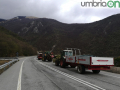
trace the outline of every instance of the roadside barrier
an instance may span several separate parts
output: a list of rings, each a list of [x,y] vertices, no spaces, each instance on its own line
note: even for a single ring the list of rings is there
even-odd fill
[[[13,59],[7,58],[2,59],[4,58],[0,58],[0,60],[8,60],[6,61],[10,60],[10,61],[4,64],[0,65],[0,74],[1,74],[11,66],[18,61],[19,61],[18,58],[13,58],[15,59],[11,58]]]

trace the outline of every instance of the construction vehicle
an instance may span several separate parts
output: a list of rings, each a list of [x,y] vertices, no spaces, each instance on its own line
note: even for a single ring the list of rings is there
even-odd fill
[[[101,71],[99,70],[109,70],[110,68],[110,66],[114,66],[114,58],[106,57],[97,57],[90,55],[81,55],[80,49],[72,48],[67,48],[67,50],[64,50],[60,53],[62,54],[58,57],[56,57],[55,64],[57,66],[61,65],[60,66],[61,68],[65,68],[66,66],[70,65],[71,68],[75,68],[77,65],[77,69],[78,73],[82,74],[86,72],[85,71],[86,69],[94,71],[92,72],[97,74]],[[80,53],[77,55],[76,56],[76,51]]]
[[[47,51],[43,53],[42,61],[46,61],[47,60],[51,62],[53,57],[54,57],[53,53],[49,51]]]

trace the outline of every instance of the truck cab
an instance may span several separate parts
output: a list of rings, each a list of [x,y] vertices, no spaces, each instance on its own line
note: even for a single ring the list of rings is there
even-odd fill
[[[73,56],[73,51],[71,50],[63,50],[61,53],[61,58],[64,58],[65,60],[66,56]]]

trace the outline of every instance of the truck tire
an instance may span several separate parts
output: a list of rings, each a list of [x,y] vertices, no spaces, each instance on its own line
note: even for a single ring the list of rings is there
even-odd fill
[[[55,62],[55,66],[59,66],[59,60],[56,60]]]
[[[100,71],[101,70],[92,70],[94,74],[98,74]]]
[[[42,61],[44,61],[44,58],[42,58]]]
[[[63,59],[61,60],[60,61],[60,66],[61,68],[65,68],[66,64],[65,65],[65,60]]]
[[[85,73],[85,69],[84,65],[78,65],[77,68],[78,73],[82,74]]]
[[[46,61],[46,58],[44,57],[43,56],[42,61]]]
[[[44,56],[44,60],[45,62],[47,58],[45,57],[47,56]]]

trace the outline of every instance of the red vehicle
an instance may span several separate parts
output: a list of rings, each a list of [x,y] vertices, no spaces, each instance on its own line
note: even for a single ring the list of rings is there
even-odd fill
[[[42,60],[42,58],[43,54],[41,53],[39,53],[38,56],[38,60]]]
[[[69,65],[73,68],[75,68],[77,65],[77,69],[78,73],[82,73],[81,74],[85,72],[86,69],[94,71],[93,72],[93,73],[97,73],[96,74],[100,72],[100,70],[109,70],[110,68],[110,66],[114,66],[114,58],[110,57],[97,57],[90,55],[92,56],[86,55],[81,55],[80,50],[81,49],[76,49],[75,47],[73,51],[71,47],[71,50],[68,50],[69,48],[67,50],[63,50],[61,53],[61,57],[57,59],[56,58],[55,65],[57,66],[61,65],[59,66],[63,68],[66,68],[64,67]],[[79,55],[76,55],[76,50],[80,51],[79,52]]]

